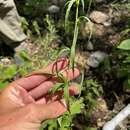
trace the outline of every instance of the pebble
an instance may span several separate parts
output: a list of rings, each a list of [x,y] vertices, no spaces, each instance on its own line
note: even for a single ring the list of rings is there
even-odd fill
[[[92,35],[97,37],[104,36],[106,34],[107,30],[105,26],[100,24],[95,24],[91,22],[89,22],[85,23],[86,24],[82,27],[81,28],[81,33],[84,38],[88,37],[90,34],[91,32],[92,34]]]
[[[87,46],[86,45],[87,50],[92,51],[94,50],[94,47],[91,41],[88,41]]]
[[[100,64],[105,58],[107,55],[106,53],[99,51],[95,51],[97,52],[92,53],[88,59],[87,58],[87,63],[90,67],[97,68]]]
[[[59,7],[55,5],[51,5],[48,9],[49,13],[53,14],[58,13],[60,12],[60,8]]]
[[[24,59],[23,59],[17,54],[15,54],[14,57],[14,61],[16,65],[23,66],[25,63]]]
[[[3,57],[0,61],[0,64],[4,65],[6,67],[12,64],[12,60],[6,57],[4,59]]]
[[[94,11],[89,15],[91,16],[89,16],[91,20],[99,24],[101,24],[102,22],[102,24],[107,21],[109,20],[109,16],[106,14],[100,11]]]
[[[86,38],[86,36],[89,36],[91,32],[93,34],[94,31],[93,31],[95,27],[94,28],[94,23],[92,22],[86,22],[84,25],[83,23],[81,27],[80,30],[81,28],[81,33],[84,38]]]
[[[102,24],[106,27],[112,26],[111,25],[111,21],[107,21]]]
[[[50,46],[54,49],[60,48],[59,47],[62,43],[63,42],[59,39],[55,39],[51,41]]]

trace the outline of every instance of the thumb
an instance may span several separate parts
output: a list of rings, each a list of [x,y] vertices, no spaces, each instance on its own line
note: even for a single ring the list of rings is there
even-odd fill
[[[36,114],[37,120],[42,122],[43,121],[49,119],[53,119],[58,117],[67,111],[67,108],[64,100],[59,100],[54,102],[53,102],[49,104],[43,105],[40,104],[36,104],[36,108],[35,106],[36,110]]]

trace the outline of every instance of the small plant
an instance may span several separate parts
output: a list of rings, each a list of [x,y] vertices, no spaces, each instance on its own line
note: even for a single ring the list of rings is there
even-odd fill
[[[94,108],[96,104],[96,100],[95,99],[100,96],[102,92],[101,87],[97,81],[92,79],[89,79],[84,81],[83,93],[85,96],[85,100],[86,106],[89,110],[93,109],[93,106]]]
[[[70,111],[65,113],[64,115],[60,117],[56,120],[47,121],[44,123],[43,124],[41,130],[45,129],[52,130],[72,130],[73,124],[73,120],[75,117],[75,115],[81,113],[81,108],[85,108],[84,107],[83,99],[81,98],[77,99],[79,100],[72,98],[74,99],[71,99]]]
[[[81,108],[85,107],[84,106],[83,101],[83,99],[79,98],[78,99],[74,98],[71,98],[69,95],[69,89],[70,83],[62,74],[58,72],[54,74],[47,73],[41,72],[39,72],[35,74],[43,74],[48,76],[48,75],[52,76],[56,76],[60,81],[60,83],[58,83],[55,85],[53,87],[50,91],[50,95],[53,94],[58,91],[62,89],[63,90],[64,90],[63,98],[65,99],[68,106],[68,112],[62,117],[61,117],[56,121],[57,120],[50,121],[44,124],[43,128],[48,128],[49,130],[56,129],[56,130],[60,129],[67,130],[71,130],[72,128],[72,121],[75,116],[75,114],[77,114],[81,112]],[[55,59],[57,58],[65,52],[67,52],[71,50],[68,48],[63,47],[59,50],[58,51],[54,50],[53,49],[49,47],[49,43],[54,39],[59,38],[59,36],[57,34],[57,30],[52,19],[47,15],[45,20],[47,29],[47,35],[46,33],[45,37],[40,36],[37,41],[42,49],[40,50],[42,51],[40,55],[43,54],[48,54],[52,53],[53,57],[53,59]],[[46,65],[50,62],[46,62],[50,60],[52,61],[52,57],[50,55],[49,59],[45,60],[45,63]],[[39,32],[39,28],[37,31],[37,23],[33,24],[35,28],[36,32],[38,32],[37,35]],[[41,60],[43,63],[43,55],[42,56],[42,60]],[[45,56],[45,59],[48,57],[49,56]],[[35,59],[38,60],[38,57]],[[56,52],[55,54],[52,52]],[[47,53],[44,52],[48,51],[47,52]],[[43,66],[43,65],[44,64],[40,65]],[[44,50],[46,51],[43,51]]]
[[[118,77],[123,78],[124,76],[126,80],[124,82],[124,86],[123,84],[124,88],[130,88],[130,69],[129,71],[130,63],[130,39],[128,39],[123,41],[122,41],[118,47],[117,47],[120,51],[121,49],[121,54],[118,55],[122,56],[119,58],[123,61],[120,63],[120,67],[117,74],[118,74]]]
[[[12,81],[14,76],[16,75],[17,71],[17,66],[14,64],[11,65],[7,67],[3,66],[5,65],[0,64],[0,75],[1,73],[0,82],[0,89],[4,88],[10,81]]]
[[[29,28],[29,24],[25,17],[21,17],[21,25],[23,30],[25,34],[28,34],[26,35],[30,38],[32,35],[32,33],[30,29]]]
[[[0,89],[1,89],[7,86],[7,84],[8,84],[14,80],[22,76],[24,76],[28,74],[30,72],[34,70],[34,68],[32,64],[32,60],[30,58],[27,53],[23,52],[22,51],[19,55],[23,61],[23,65],[22,63],[20,66],[16,64],[12,63],[11,63],[7,66],[1,63],[0,64],[0,75],[1,73],[0,82]]]

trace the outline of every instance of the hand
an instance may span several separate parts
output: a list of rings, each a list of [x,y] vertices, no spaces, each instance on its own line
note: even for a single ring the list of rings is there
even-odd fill
[[[31,75],[13,82],[7,87],[3,90],[0,96],[0,115],[1,113],[0,120],[0,130],[38,130],[42,121],[49,119],[57,118],[59,116],[68,110],[67,109],[64,100],[60,98],[62,98],[63,91],[56,92],[51,98],[48,92],[54,85],[54,84],[58,82],[58,80],[55,76],[49,77],[46,75],[41,75],[35,74],[36,72],[35,73]],[[46,68],[45,69],[41,69],[40,71],[48,73],[53,73],[53,74],[58,71],[61,71],[63,75],[67,77],[69,81],[73,79],[79,75],[79,70],[75,68],[74,71],[67,68],[69,60],[65,59],[61,59],[56,62],[50,65]],[[71,95],[74,95],[78,93],[77,88],[71,85],[69,91]]]

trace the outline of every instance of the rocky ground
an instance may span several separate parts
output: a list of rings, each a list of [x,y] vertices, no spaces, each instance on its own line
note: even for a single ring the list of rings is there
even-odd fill
[[[130,94],[129,90],[124,92],[122,85],[122,81],[116,77],[115,77],[114,73],[105,68],[102,63],[106,57],[112,58],[112,70],[118,63],[118,59],[113,59],[113,51],[122,40],[128,38],[130,34],[128,30],[130,27],[130,5],[129,1],[125,0],[120,1],[104,0],[96,0],[86,15],[92,22],[83,22],[80,27],[79,40],[78,40],[76,57],[77,61],[81,68],[85,68],[84,73],[85,71],[85,79],[96,79],[101,86],[102,94],[94,99],[96,101],[96,105],[91,112],[91,116],[84,120],[84,114],[79,114],[74,121],[75,127],[74,125],[74,130],[87,130],[86,125],[92,129],[89,130],[101,130],[104,124],[113,117],[123,108],[129,103],[130,98]],[[64,0],[50,0],[47,8],[43,8],[44,5],[38,4],[34,7],[35,9],[33,16],[28,15],[31,10],[25,11],[27,8],[20,9],[20,5],[23,4],[24,6],[24,1],[16,1],[17,3],[20,14],[32,20],[34,17],[38,20],[41,27],[45,27],[41,20],[46,12],[52,15],[56,14],[56,15],[65,16],[62,14],[60,14],[60,11],[64,12]],[[0,48],[2,48],[1,54],[2,58],[1,57],[0,63],[5,65],[9,65],[13,62],[13,58],[9,58],[13,55],[13,51],[4,46]],[[61,38],[51,41],[51,48],[56,49],[62,44],[66,45],[66,40],[59,32],[62,31],[62,27],[58,33],[59,33]],[[129,130],[129,119],[126,119],[124,122],[120,123],[116,130]],[[30,51],[36,52],[37,56],[39,54],[40,50],[39,46],[32,43]],[[39,12],[43,12],[43,14],[38,15]],[[90,39],[87,38],[92,34]],[[87,9],[85,7],[86,11],[87,13]],[[12,53],[7,53],[10,52]],[[7,56],[9,57],[4,57]]]

